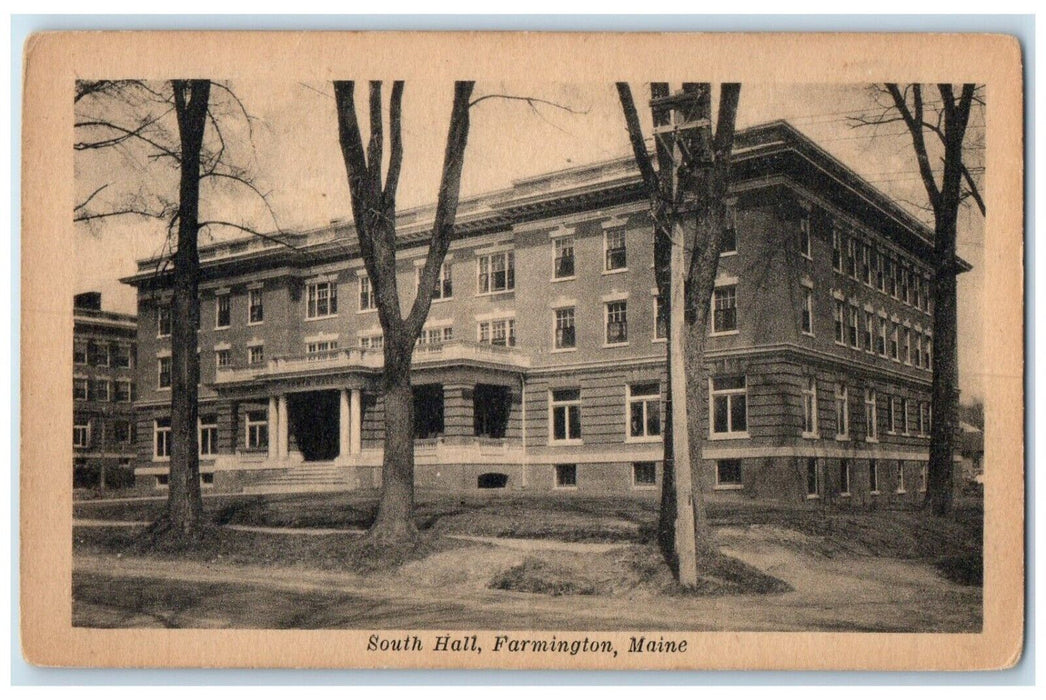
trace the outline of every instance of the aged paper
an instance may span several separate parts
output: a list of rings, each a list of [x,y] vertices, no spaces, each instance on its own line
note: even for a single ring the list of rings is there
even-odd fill
[[[1019,43],[1006,36],[899,34],[111,33],[36,34],[25,45],[22,251],[21,634],[28,661],[54,666],[595,669],[797,669],[964,670],[1008,668],[1021,657],[1024,613],[1023,312],[1023,91]],[[702,466],[694,472],[719,559],[698,558],[698,592],[681,591],[656,550],[667,378],[650,221],[617,90],[629,82],[648,149],[660,138],[683,154],[713,128],[727,83],[740,83],[728,226],[712,296]],[[354,80],[362,159],[377,151],[385,174],[396,159],[388,113],[393,81],[404,81],[396,275],[405,317],[423,277],[436,286],[411,369],[418,549],[362,547],[381,493],[383,441],[395,400],[382,382],[383,328],[353,222],[341,80]],[[874,84],[925,85],[925,121],[942,129],[940,83],[975,83],[959,218],[958,369],[963,439],[980,434],[983,448],[957,446],[955,515],[935,519],[921,507],[931,432],[932,324],[929,262],[933,222],[909,133]],[[164,510],[171,484],[172,303],[167,231],[177,231],[179,154],[171,80],[212,79],[201,168],[198,452],[207,534],[196,548],[148,550],[142,533]],[[443,266],[425,264],[456,85],[473,80],[456,225]],[[662,102],[672,119],[652,125],[650,81],[709,83],[712,112]],[[366,105],[370,80],[383,80],[384,141],[374,144]]]

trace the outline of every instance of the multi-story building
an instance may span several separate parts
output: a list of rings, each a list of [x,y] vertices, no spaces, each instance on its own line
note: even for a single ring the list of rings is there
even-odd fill
[[[73,479],[74,487],[118,487],[133,483],[133,465],[136,449],[136,428],[134,416],[137,325],[135,316],[105,311],[101,307],[101,293],[85,292],[74,296],[73,398],[74,410],[73,443],[74,452]]]
[[[924,486],[930,429],[932,232],[788,124],[779,121],[738,133],[733,166],[732,231],[720,261],[709,331],[704,484],[711,491],[787,499],[847,499],[854,503],[916,498]],[[624,158],[517,181],[505,190],[461,201],[455,233],[413,361],[417,484],[438,489],[500,488],[535,491],[655,493],[660,482],[666,336],[654,286],[652,225],[633,161]],[[336,222],[324,228],[281,236],[282,242],[249,237],[202,247],[200,441],[204,483],[234,487],[322,474],[353,488],[379,485],[382,441],[381,333],[371,289],[351,223]],[[139,291],[139,478],[164,484],[170,445],[170,279],[156,274],[158,260],[144,260],[128,282]],[[399,289],[405,308],[414,296],[433,212],[429,206],[400,214]]]

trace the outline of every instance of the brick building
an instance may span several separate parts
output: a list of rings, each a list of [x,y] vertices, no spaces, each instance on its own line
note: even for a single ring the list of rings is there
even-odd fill
[[[932,232],[788,124],[779,121],[739,132],[735,150],[732,235],[719,265],[708,346],[709,383],[704,462],[707,489],[722,493],[793,500],[844,499],[857,503],[919,498],[928,455],[932,358],[930,257]],[[414,354],[417,485],[465,491],[483,488],[536,491],[656,493],[660,476],[665,340],[654,284],[651,224],[633,161],[624,158],[516,181],[505,190],[464,200],[425,329]],[[284,244],[251,237],[202,247],[200,437],[203,479],[216,487],[255,488],[302,480],[360,488],[380,484],[382,425],[381,330],[351,222],[335,222],[324,228],[284,235]],[[128,282],[139,294],[138,478],[144,483],[165,484],[169,451],[170,280],[154,275],[158,260],[144,260]],[[432,206],[400,214],[399,289],[404,306],[410,303],[425,256]]]
[[[86,292],[74,296],[73,398],[74,409],[73,446],[74,450],[73,481],[75,487],[115,487],[129,485],[133,480],[133,463],[135,458],[136,428],[134,416],[137,322],[135,316],[105,311],[101,307],[101,293]]]

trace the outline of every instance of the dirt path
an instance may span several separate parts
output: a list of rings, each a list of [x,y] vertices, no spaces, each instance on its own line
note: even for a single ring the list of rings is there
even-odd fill
[[[724,551],[788,582],[795,590],[784,595],[689,597],[642,594],[623,596],[550,596],[488,589],[488,581],[535,551],[531,543],[493,547],[485,543],[445,551],[404,566],[394,573],[363,576],[350,573],[77,554],[74,561],[74,624],[92,626],[250,627],[257,628],[401,628],[594,629],[973,631],[980,629],[981,589],[951,584],[925,564],[893,559],[852,557],[831,558],[807,554],[791,531],[762,530],[752,533],[737,528],[719,533]]]

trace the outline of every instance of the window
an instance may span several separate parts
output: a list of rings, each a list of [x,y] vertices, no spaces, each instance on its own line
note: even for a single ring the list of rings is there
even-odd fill
[[[875,257],[875,266],[876,288],[881,292],[885,292],[885,273],[884,269],[885,263],[884,254],[876,250]]]
[[[230,327],[231,322],[231,317],[230,294],[220,294],[215,297],[216,307],[215,328],[217,329]]]
[[[577,441],[581,439],[580,389],[559,389],[551,391],[552,441]]]
[[[87,358],[88,352],[87,347],[87,342],[82,340],[74,340],[74,347],[73,360],[75,365],[86,365],[88,360]]]
[[[422,330],[417,341],[417,347],[423,350],[428,349],[437,350],[445,343],[450,342],[453,338],[453,326],[442,326],[444,327],[428,328]]]
[[[722,233],[720,256],[736,253],[737,249],[737,213],[735,208],[730,207],[726,216],[726,226]]]
[[[632,469],[633,487],[651,487],[656,486],[656,466],[654,462],[635,462]]]
[[[306,344],[306,354],[311,355],[323,355],[338,348],[338,344],[337,340],[323,340],[321,341],[311,341]]]
[[[923,341],[921,333],[916,331],[914,340],[915,340],[913,351],[914,355],[913,365],[918,368],[922,367],[923,359],[923,355],[922,351]]]
[[[932,371],[932,340],[930,336],[927,336],[925,342],[924,358],[925,368]]]
[[[513,347],[516,343],[515,332],[515,323],[513,318],[490,321],[484,321],[479,324],[479,342],[485,344]]]
[[[838,383],[835,388],[835,404],[836,426],[837,428],[836,439],[848,439],[849,435],[848,396],[847,386]]]
[[[211,456],[216,455],[218,451],[217,447],[218,435],[217,417],[213,414],[201,415],[199,419],[199,456]]]
[[[804,291],[804,300],[801,312],[801,332],[813,336],[812,322],[813,308],[813,289],[806,288]]]
[[[859,348],[859,308],[852,304],[849,307],[847,331],[850,345],[854,348]]]
[[[845,344],[844,317],[845,312],[844,307],[845,305],[843,301],[836,298],[834,308],[835,343],[840,344]]]
[[[607,345],[618,344],[623,344],[628,342],[627,312],[627,300],[620,300],[605,304],[605,341]]]
[[[911,365],[911,329],[907,327],[903,327],[902,338],[901,356],[905,364]]]
[[[114,367],[124,369],[129,369],[131,366],[131,349],[129,345],[121,344],[117,344],[113,346],[112,358]]]
[[[854,279],[858,279],[858,270],[857,249],[858,241],[853,237],[849,237],[847,241],[847,269],[848,275]]]
[[[811,258],[811,250],[810,215],[807,213],[801,217],[799,224],[799,248],[802,255],[807,258]]]
[[[74,424],[73,433],[73,447],[84,448],[89,447],[89,437],[90,429],[89,424]]]
[[[246,415],[246,447],[250,450],[257,450],[267,448],[269,438],[268,433],[267,416],[267,412],[263,410],[257,411],[248,411]]]
[[[871,263],[871,246],[867,243],[861,243],[861,277],[864,283],[869,286],[872,286]]]
[[[117,420],[112,423],[113,433],[113,441],[118,444],[126,444],[131,442],[131,431],[130,422],[126,420]]]
[[[165,337],[171,335],[171,309],[169,304],[162,304],[157,307],[157,333],[158,337]]]
[[[839,487],[840,496],[850,496],[850,460],[845,458],[840,460]]]
[[[833,269],[837,272],[842,272],[842,259],[841,234],[838,228],[833,225],[832,234],[832,263]]]
[[[248,291],[248,324],[258,324],[264,321],[263,291],[260,289],[253,289]]]
[[[890,347],[890,356],[893,361],[898,361],[899,357],[898,347],[899,347],[898,339],[899,335],[899,327],[896,323],[892,323],[892,332],[891,332],[889,345]]]
[[[737,330],[737,310],[736,285],[726,285],[715,288],[713,296],[713,333],[725,333]]]
[[[884,260],[885,267],[886,287],[887,293],[892,297],[896,298],[897,294],[897,270],[896,263],[892,257],[887,256]]]
[[[570,236],[564,236],[553,240],[554,254],[554,262],[553,279],[563,279],[575,277],[574,239]]]
[[[215,351],[215,363],[217,368],[228,367],[231,363],[231,349],[221,349]]]
[[[747,422],[746,377],[742,376],[718,377],[710,379],[711,389],[711,396],[712,434],[720,436],[728,435],[747,436]]]
[[[116,380],[115,385],[115,401],[120,402],[128,402],[132,401],[132,382],[129,380]]]
[[[871,312],[865,311],[864,341],[864,347],[866,351],[871,353],[874,352],[873,337],[874,336],[875,322],[874,316]]]
[[[505,251],[498,253],[478,257],[479,280],[478,287],[480,294],[488,294],[509,291],[514,289],[514,251]]]
[[[661,340],[666,339],[668,335],[668,326],[669,320],[666,306],[661,296],[657,295],[655,298],[655,323],[654,340]]]
[[[250,365],[259,365],[263,364],[265,360],[264,351],[264,345],[253,345],[248,348],[248,361]]]
[[[576,347],[575,322],[575,312],[573,307],[555,310],[555,330],[554,345],[555,349],[569,349]]]
[[[928,435],[930,431],[929,420],[929,404],[925,402],[919,402],[919,435],[924,436]]]
[[[896,481],[897,485],[896,490],[897,493],[906,493],[904,473],[904,463],[900,460],[896,462]]]
[[[820,472],[817,459],[813,457],[809,457],[806,461],[806,490],[807,498],[818,498],[820,490]]]
[[[626,241],[624,228],[610,229],[604,233],[605,269],[607,272],[627,269]]]
[[[374,350],[383,348],[383,335],[377,334],[378,335],[359,336],[358,341],[359,347],[366,349],[370,349]]]
[[[332,316],[337,314],[337,285],[333,282],[319,282],[307,285],[307,318],[311,319]]]
[[[869,462],[869,490],[871,494],[879,494],[878,461],[872,458]]]
[[[108,367],[110,363],[110,356],[108,343],[100,342],[90,342],[88,347],[89,359],[89,364],[100,367]]]
[[[171,387],[171,357],[160,357],[158,360],[158,388],[162,389]]]
[[[897,433],[905,431],[905,419],[902,408],[902,398],[895,396],[891,398],[891,432]]]
[[[88,379],[84,378],[74,378],[74,385],[73,396],[74,400],[80,400],[84,401],[88,400],[89,392],[88,384],[89,385]]]
[[[445,262],[440,268],[437,278],[434,284],[432,298],[434,300],[450,299],[453,295],[453,290],[451,265]],[[416,284],[420,289],[421,276],[423,272],[423,267],[416,268]]]
[[[628,408],[629,420],[629,426],[628,437],[633,440],[639,440],[661,436],[660,384],[655,382],[642,384],[632,384],[627,387],[628,393],[626,400]]]
[[[158,459],[169,458],[171,454],[171,423],[170,418],[161,418],[154,421],[154,457]]]
[[[876,353],[883,357],[886,357],[887,323],[887,319],[879,317],[879,331],[876,343]]]
[[[912,278],[913,294],[913,303],[916,308],[922,309],[923,303],[922,298],[923,294],[922,289],[922,277],[918,272],[913,270]]]
[[[90,384],[90,399],[96,401],[102,401],[106,402],[110,401],[110,382],[107,380],[101,379],[103,380],[92,380]]]
[[[910,269],[907,263],[902,263],[901,272],[899,296],[901,301],[906,304],[911,304],[910,291]]]
[[[803,409],[803,437],[810,437],[815,438],[818,436],[817,395],[817,385],[815,377],[809,377],[802,391]]]
[[[359,311],[367,311],[376,309],[376,301],[372,282],[367,275],[362,275],[358,277],[359,303],[358,307]]]
[[[865,433],[866,441],[872,442],[877,441],[878,436],[877,429],[877,398],[875,389],[867,388],[865,392],[864,404],[865,408]]]
[[[577,488],[577,466],[574,464],[556,464],[554,470],[555,488]]]
[[[726,459],[724,460],[718,460],[716,464],[716,488],[725,489],[740,489],[742,485],[742,465],[740,459]]]
[[[910,399],[905,399],[902,405],[903,419],[902,417],[903,425],[903,431],[906,436],[910,431],[910,417],[911,413],[910,408]]]

